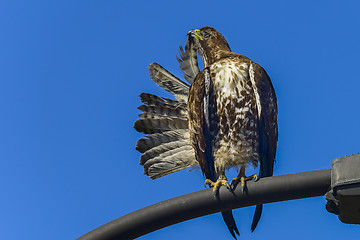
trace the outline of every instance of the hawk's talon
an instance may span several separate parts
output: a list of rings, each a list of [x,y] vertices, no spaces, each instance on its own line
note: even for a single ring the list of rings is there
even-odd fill
[[[231,182],[232,189],[235,190],[235,189],[237,185],[240,181],[240,178],[239,177],[235,177]]]
[[[204,183],[204,187],[207,188],[207,185],[210,189],[214,184],[214,182],[209,179],[206,179]]]
[[[220,188],[222,186],[226,186],[231,192],[231,188],[225,176],[220,175],[217,181],[215,182],[211,181],[210,179],[206,179],[204,184],[205,186],[208,185],[208,186],[213,188],[214,195],[217,196]]]
[[[227,180],[225,187],[226,185],[227,189],[231,190],[229,191],[232,192],[233,192],[233,190],[231,186],[228,182]]]
[[[239,182],[241,183],[242,192],[245,193],[246,187],[246,181],[250,180],[254,180],[255,182],[259,180],[259,178],[257,174],[254,174],[250,176],[245,176],[245,172],[244,171],[240,171],[239,175],[232,180],[231,183],[234,191],[236,187]]]

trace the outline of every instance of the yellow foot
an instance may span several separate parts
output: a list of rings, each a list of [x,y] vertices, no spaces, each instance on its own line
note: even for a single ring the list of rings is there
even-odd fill
[[[232,186],[234,190],[235,188],[240,181],[243,192],[245,189],[245,182],[249,180],[252,180],[257,181],[258,179],[258,175],[256,174],[252,174],[254,175],[248,176],[248,177],[244,175],[242,176],[241,177],[239,173],[239,176],[233,179],[231,183],[231,187]]]
[[[231,188],[225,176],[220,175],[216,182],[211,181],[210,179],[206,179],[204,184],[206,188],[206,185],[213,188],[214,194],[217,195],[220,187],[222,186],[226,186],[227,188],[231,190]]]

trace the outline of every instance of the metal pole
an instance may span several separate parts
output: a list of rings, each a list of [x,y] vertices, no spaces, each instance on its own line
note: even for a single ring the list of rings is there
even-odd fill
[[[136,211],[114,220],[78,238],[78,240],[88,240],[133,239],[170,225],[198,217],[230,209],[239,208],[253,205],[311,197],[320,196],[324,195],[330,187],[330,175],[331,169],[322,170],[285,175],[263,178],[256,182],[252,181],[247,181],[247,191],[243,192],[240,186],[232,193],[224,187],[220,188],[218,197],[215,197],[212,190],[208,189],[184,195],[155,204]]]

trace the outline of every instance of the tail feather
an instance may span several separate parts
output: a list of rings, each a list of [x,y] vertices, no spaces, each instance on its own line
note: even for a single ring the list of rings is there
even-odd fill
[[[240,234],[236,225],[236,223],[231,210],[230,211],[226,211],[221,213],[224,221],[226,225],[227,226],[229,231],[234,238],[237,239],[235,233],[240,236]]]
[[[270,142],[269,137],[263,130],[260,130],[260,138],[259,136],[261,149],[260,148],[261,155],[260,162],[259,177],[261,178],[270,177],[273,175],[273,171],[275,160],[275,152],[270,152],[270,145],[269,147]],[[257,205],[254,214],[251,226],[251,231],[253,232],[257,226],[258,223],[261,217],[263,208],[263,205]],[[259,127],[262,129],[264,127],[264,123],[263,118],[261,118],[259,123]],[[275,143],[275,150],[276,152],[276,141]]]
[[[257,226],[258,223],[261,217],[263,206],[264,205],[257,205],[255,211],[252,222],[251,227],[251,231],[253,232]]]

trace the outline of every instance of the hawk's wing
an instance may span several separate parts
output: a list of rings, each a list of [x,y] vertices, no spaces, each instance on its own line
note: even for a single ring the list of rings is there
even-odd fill
[[[268,177],[273,175],[273,170],[275,159],[278,137],[277,114],[277,101],[274,89],[270,79],[265,70],[259,65],[255,63],[251,63],[250,68],[250,75],[253,79],[254,87],[257,91],[261,105],[261,110],[259,120],[259,128],[260,144],[259,142],[261,156],[260,163],[260,177]]]
[[[190,86],[179,79],[158,64],[154,63],[149,66],[150,78],[161,87],[175,96],[177,100],[169,99],[146,93],[139,94],[143,104],[139,108],[143,113],[139,115],[140,119],[135,122],[134,127],[137,131],[145,133],[145,138],[139,139],[136,145],[136,149],[142,153],[140,163],[144,168],[144,173],[153,179],[158,178],[194,165],[196,164],[194,151],[190,143],[190,138],[188,129],[187,108],[187,98]]]
[[[190,89],[188,103],[189,128],[190,132],[190,136],[191,142],[195,150],[196,161],[197,160],[201,168],[206,177],[207,178],[213,181],[217,181],[216,177],[213,159],[212,150],[212,143],[213,137],[210,130],[210,122],[213,122],[209,119],[211,114],[209,113],[210,89],[212,89],[212,82],[210,78],[209,69],[205,67],[196,77]]]
[[[187,102],[188,94],[190,86],[169,72],[164,68],[158,64],[156,63],[151,63],[148,68],[151,78],[151,79],[161,87],[175,96],[177,100],[183,102]]]
[[[188,38],[185,45],[185,52],[180,43],[179,50],[180,57],[176,56],[179,63],[180,67],[184,74],[184,78],[191,84],[192,84],[197,74],[200,72],[198,64],[197,55],[197,51],[195,48],[194,44],[192,44],[193,38],[189,37]]]
[[[250,69],[249,68],[251,80],[254,85],[253,87],[256,91],[257,94],[258,108],[261,108],[258,125],[259,131],[259,137],[260,167],[259,174],[260,178],[265,177],[269,177],[273,175],[278,136],[277,115],[277,102],[275,92],[270,79],[265,70],[258,64],[251,62]],[[254,231],[260,219],[262,211],[262,205],[257,205],[255,211],[251,227],[251,230]]]

